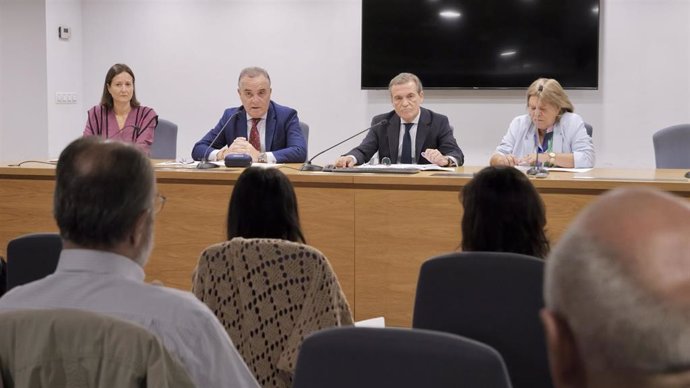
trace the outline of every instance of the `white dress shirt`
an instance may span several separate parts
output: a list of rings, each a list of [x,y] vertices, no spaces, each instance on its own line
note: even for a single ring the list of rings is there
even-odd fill
[[[411,144],[411,155],[412,164],[417,164],[417,159],[415,150],[416,142],[416,136],[419,119],[421,114],[421,109],[414,119],[409,123],[413,124],[410,130]],[[406,130],[405,127],[406,122],[401,118],[399,137],[398,150],[398,156],[397,160],[400,162],[402,155],[403,142]]]
[[[45,278],[13,289],[0,299],[0,310],[63,308],[81,309],[103,314],[138,323],[159,337],[166,348],[177,357],[197,387],[248,387],[257,388],[258,384],[235,348],[223,327],[212,312],[189,292],[144,283],[145,274],[141,266],[128,258],[112,253],[97,250],[65,249],[62,253],[55,273]]]

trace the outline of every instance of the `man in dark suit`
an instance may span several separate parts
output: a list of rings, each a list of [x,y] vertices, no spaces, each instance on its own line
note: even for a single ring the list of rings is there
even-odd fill
[[[380,160],[386,157],[393,163],[418,164],[427,164],[432,163],[442,166],[461,166],[464,162],[464,156],[454,137],[447,117],[420,107],[424,99],[424,95],[421,82],[418,77],[410,73],[401,73],[392,79],[389,85],[389,89],[394,111],[376,116],[372,120],[372,128],[359,146],[337,159],[335,167],[348,167],[367,162],[378,151]]]
[[[306,161],[307,151],[306,142],[301,130],[297,113],[294,109],[277,104],[271,100],[270,78],[266,70],[258,67],[250,67],[241,71],[238,82],[238,93],[242,103],[241,107],[226,109],[216,126],[194,145],[191,156],[196,160],[223,160],[227,154],[249,154],[254,162],[273,163],[297,163]],[[223,133],[214,140],[222,129]]]

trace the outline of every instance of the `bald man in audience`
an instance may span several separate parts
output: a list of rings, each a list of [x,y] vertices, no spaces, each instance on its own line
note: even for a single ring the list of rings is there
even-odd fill
[[[544,288],[546,307],[542,312],[554,385],[559,388],[572,387],[690,387],[690,202],[661,191],[637,188],[616,190],[606,194],[584,210],[576,219],[547,260]]]

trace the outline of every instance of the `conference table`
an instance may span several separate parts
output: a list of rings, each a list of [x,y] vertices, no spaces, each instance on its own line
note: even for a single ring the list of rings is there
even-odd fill
[[[318,172],[301,172],[298,165],[281,165],[280,169],[289,177],[297,193],[301,222],[308,243],[323,252],[332,264],[357,320],[383,316],[388,326],[410,326],[419,268],[424,261],[434,256],[457,250],[461,239],[460,223],[462,211],[458,198],[459,191],[481,167],[459,167],[450,172],[421,172],[413,175]],[[167,198],[165,206],[156,218],[155,247],[146,269],[147,281],[159,281],[168,286],[188,290],[199,255],[205,247],[225,240],[227,207],[232,188],[242,170],[238,168],[199,169],[156,165],[157,190]],[[551,172],[548,177],[531,180],[546,204],[548,237],[555,243],[580,210],[602,193],[617,187],[643,186],[654,187],[690,200],[690,180],[683,177],[687,170],[597,168],[584,172]],[[52,198],[54,187],[54,165],[27,163],[19,167],[0,165],[0,255],[6,256],[6,242],[19,235],[35,232],[57,232],[57,227],[52,216]]]

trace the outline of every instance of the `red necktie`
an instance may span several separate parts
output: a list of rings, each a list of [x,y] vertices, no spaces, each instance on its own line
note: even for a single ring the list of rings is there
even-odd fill
[[[257,151],[261,151],[261,144],[259,132],[257,126],[261,118],[252,118],[252,126],[250,132],[249,142]]]

